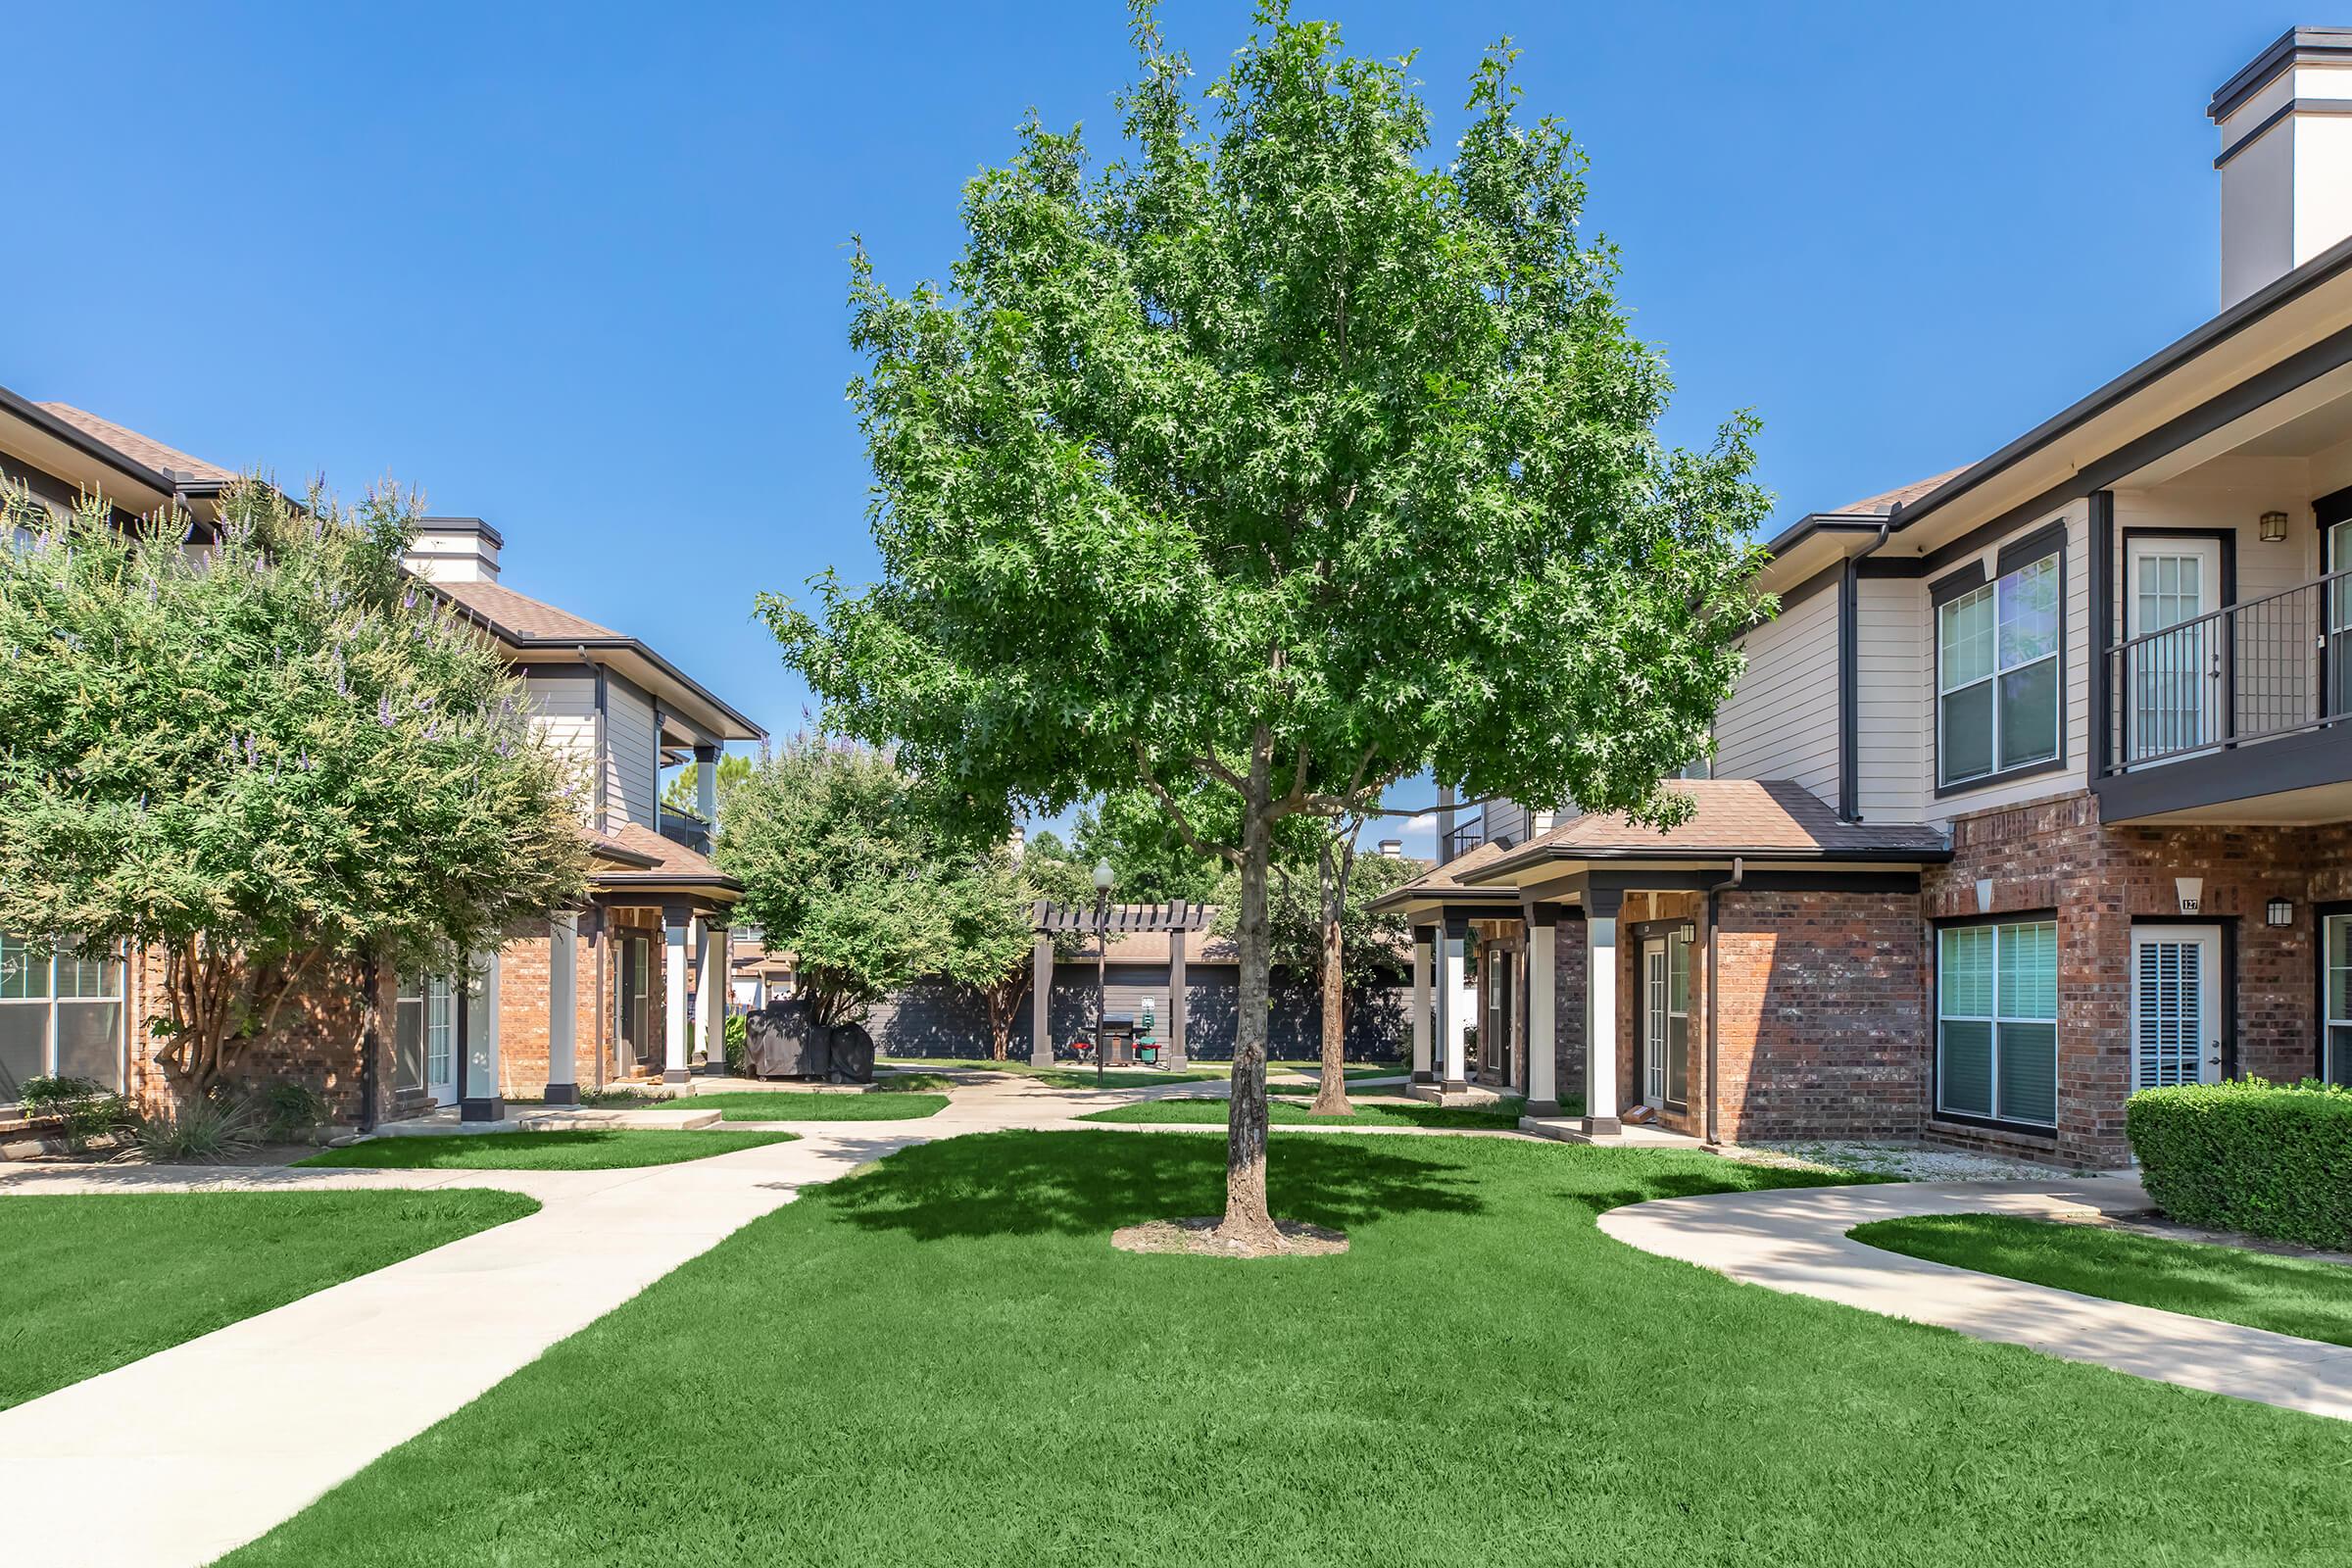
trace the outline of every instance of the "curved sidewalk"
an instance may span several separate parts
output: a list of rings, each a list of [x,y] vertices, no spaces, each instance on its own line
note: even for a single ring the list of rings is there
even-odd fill
[[[1901,1184],[1724,1194],[1655,1200],[1609,1210],[1597,1220],[1601,1231],[1640,1250],[1703,1266],[1737,1281],[1817,1298],[2188,1388],[2341,1419],[2352,1419],[2352,1348],[2068,1292],[1915,1258],[1853,1242],[1846,1231],[1872,1221],[1930,1214],[1995,1213],[2036,1218],[2146,1209],[2148,1203],[2135,1177],[2109,1177],[2037,1185],[1996,1182]]]

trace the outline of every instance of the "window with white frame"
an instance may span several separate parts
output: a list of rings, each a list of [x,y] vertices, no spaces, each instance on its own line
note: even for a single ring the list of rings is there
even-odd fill
[[[97,1082],[113,1092],[122,1090],[122,962],[117,955],[87,956],[72,945],[0,932],[0,1103],[14,1103],[25,1079],[48,1076],[77,1077]]]
[[[2056,926],[2054,919],[1948,926],[1938,930],[1936,1102],[1938,1111],[2045,1126],[2056,1122],[2057,989]]]
[[[2062,556],[2057,550],[1941,605],[1937,610],[1938,783],[1948,787],[2050,760],[2060,756],[2061,689]]]
[[[2331,914],[2325,920],[2325,1014],[2321,1047],[2321,1069],[2324,1080],[2352,1088],[2352,914]]]

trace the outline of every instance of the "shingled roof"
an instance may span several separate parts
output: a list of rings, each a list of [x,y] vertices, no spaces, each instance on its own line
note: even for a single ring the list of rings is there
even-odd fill
[[[1841,514],[1889,514],[1897,506],[1910,504],[1923,498],[1964,470],[1957,467],[1856,501],[1837,510]]]
[[[625,821],[607,829],[587,831],[591,850],[618,869],[598,869],[592,878],[598,885],[662,884],[689,883],[740,889],[740,885],[706,857],[643,824]]]
[[[1575,816],[1473,871],[1489,873],[1541,858],[1691,858],[1741,855],[1772,858],[1948,858],[1950,846],[1942,832],[1925,824],[1842,821],[1819,796],[1792,780],[1676,780],[1669,789],[1691,799],[1695,808],[1682,823],[1664,831],[1634,823],[1622,813],[1588,813]]]
[[[619,640],[625,635],[490,581],[438,581],[433,587],[489,624],[493,631],[513,642],[575,642],[583,640]]]
[[[222,483],[235,478],[236,473],[68,404],[52,401],[39,403],[39,408],[133,462],[155,470]]]

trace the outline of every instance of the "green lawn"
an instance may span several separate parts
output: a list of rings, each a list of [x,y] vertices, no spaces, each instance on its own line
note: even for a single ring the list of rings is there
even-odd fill
[[[1277,1211],[1348,1231],[1353,1250],[1339,1257],[1250,1263],[1114,1251],[1114,1226],[1217,1207],[1225,1153],[1217,1140],[1109,1132],[970,1136],[905,1151],[755,1222],[227,1560],[239,1568],[416,1568],[463,1561],[518,1567],[711,1568],[724,1564],[1489,1565],[1496,1562],[1756,1565],[2340,1563],[2352,1491],[2352,1425],[2234,1402],[1729,1281],[1609,1241],[1592,1223],[1598,1210],[1642,1199],[1819,1180],[1704,1156],[1497,1140],[1333,1136],[1280,1141],[1270,1170]]]
[[[905,1092],[846,1094],[783,1091],[771,1092],[740,1091],[692,1096],[673,1102],[675,1107],[697,1110],[716,1109],[728,1121],[856,1121],[911,1119],[934,1115],[951,1102],[946,1094]]]
[[[2352,1268],[2333,1263],[2155,1237],[2086,1225],[1990,1215],[1919,1216],[1873,1223],[1851,1231],[1853,1239],[1900,1253],[2092,1296],[2219,1320],[2338,1345],[2352,1346]]]
[[[534,1212],[538,1202],[519,1194],[473,1192],[122,1194],[0,1197],[0,1410],[475,1232]]]
[[[304,1166],[397,1168],[571,1170],[628,1168],[665,1164],[717,1155],[766,1144],[790,1141],[796,1136],[782,1131],[719,1130],[565,1129],[470,1135],[434,1135],[380,1138],[323,1152],[295,1163]]]
[[[1269,1121],[1274,1125],[1408,1126],[1449,1129],[1514,1129],[1518,1124],[1522,1102],[1508,1100],[1496,1107],[1446,1107],[1417,1102],[1358,1102],[1352,1116],[1312,1114],[1303,1103],[1281,1098],[1268,1099]],[[1228,1119],[1228,1100],[1221,1098],[1171,1098],[1092,1112],[1077,1119],[1112,1123],[1169,1123],[1224,1126]]]

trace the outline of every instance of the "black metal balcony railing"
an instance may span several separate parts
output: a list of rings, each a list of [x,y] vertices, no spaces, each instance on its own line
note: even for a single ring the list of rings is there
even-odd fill
[[[1448,862],[1480,847],[1485,841],[1485,826],[1483,818],[1475,818],[1458,825],[1443,836],[1441,843],[1441,862]]]
[[[2120,643],[2106,652],[2105,670],[2110,715],[2103,771],[2111,772],[2327,726],[2352,716],[2352,568],[2267,596],[2238,603]]]

